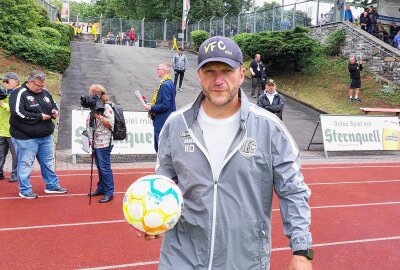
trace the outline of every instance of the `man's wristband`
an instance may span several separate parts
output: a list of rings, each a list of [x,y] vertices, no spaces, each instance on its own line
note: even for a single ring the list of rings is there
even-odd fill
[[[306,250],[298,250],[293,252],[293,255],[301,256],[305,257],[309,260],[313,260],[314,256],[314,251],[312,249],[308,249]]]

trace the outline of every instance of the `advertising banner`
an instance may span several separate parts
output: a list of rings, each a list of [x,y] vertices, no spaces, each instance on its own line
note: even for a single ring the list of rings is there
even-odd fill
[[[147,112],[134,112],[124,111],[124,116],[128,133],[127,135],[127,139],[123,141],[114,141],[114,147],[111,154],[155,154],[154,145],[154,131],[151,119],[148,116]],[[72,110],[72,155],[81,154],[88,154],[83,148],[85,148],[81,133],[86,129],[86,119],[90,111],[88,110]]]
[[[182,31],[184,32],[186,28],[187,19],[188,13],[190,9],[190,0],[183,0],[183,5],[182,22]]]
[[[357,116],[335,115],[321,115],[320,118],[323,137],[324,149],[326,151],[342,151],[365,150],[400,150],[400,132],[399,119],[398,117],[372,116]]]
[[[63,1],[61,11],[61,18],[64,19],[68,19],[69,9],[69,1]]]

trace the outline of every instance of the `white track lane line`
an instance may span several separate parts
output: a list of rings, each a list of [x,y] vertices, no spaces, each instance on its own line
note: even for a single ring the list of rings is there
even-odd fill
[[[380,165],[376,164],[377,165],[362,165],[358,164],[353,166],[341,166],[335,165],[331,166],[327,165],[323,165],[321,166],[317,164],[313,165],[304,165],[302,166],[302,170],[310,170],[329,169],[344,169],[363,168],[399,168],[400,164],[400,163],[397,165],[383,165],[385,164]]]
[[[337,182],[330,182],[310,183],[305,183],[309,186],[324,185],[337,185],[356,184],[364,184],[385,183],[395,183],[400,182],[400,180],[374,180],[368,181],[370,180],[366,181],[357,181]],[[49,198],[66,197],[87,196],[87,193],[80,193],[76,194],[66,194],[40,195],[39,198]],[[12,197],[0,197],[0,200],[21,199],[26,199],[21,197],[14,196]],[[114,194],[123,194],[126,192],[122,191],[120,192],[114,192]]]
[[[357,244],[361,243],[374,242],[387,241],[396,240],[400,240],[400,236],[395,236],[391,237],[377,238],[364,239],[354,240],[335,242],[330,242],[317,244],[313,244],[312,246],[313,248],[318,247],[323,247],[341,245]],[[98,270],[113,269],[129,267],[134,267],[146,265],[151,265],[158,264],[158,261],[149,261],[147,262],[140,262],[128,264],[115,265],[107,266],[103,266],[91,268],[80,268],[77,270]],[[272,252],[276,252],[290,250],[290,248],[288,247],[284,247],[280,248],[272,248],[271,250]]]
[[[79,193],[77,194],[62,194],[44,195],[40,195],[39,198],[49,198],[66,197],[71,197],[84,196],[88,198],[88,193]],[[0,200],[20,199],[25,199],[25,198],[14,196],[16,197],[0,197]],[[125,192],[114,192],[114,196],[116,194],[125,194]]]
[[[151,174],[155,174],[155,172],[153,171],[135,171],[131,172],[113,172],[113,175],[127,175],[144,174],[148,175]],[[66,177],[85,176],[90,176],[90,172],[86,173],[82,173],[70,174],[57,174],[58,177]],[[42,176],[40,175],[34,175],[30,177],[33,178],[42,178]],[[93,173],[93,176],[98,176],[98,174],[97,173]]]
[[[77,223],[58,224],[50,225],[31,226],[23,227],[16,227],[0,228],[0,232],[5,231],[31,230],[32,229],[44,229],[58,227],[84,226],[89,225],[97,225],[113,223],[118,223],[125,222],[125,220],[112,220],[108,221],[89,222]],[[400,200],[399,202],[384,202],[378,203],[356,204],[342,205],[320,206],[316,206],[310,208],[312,209],[319,209],[340,208],[359,207],[370,206],[393,205],[395,205],[400,204]],[[273,212],[277,212],[281,210],[277,207],[276,209],[272,209]]]
[[[400,180],[369,180],[367,181],[356,181],[336,182],[329,182],[311,183],[307,183],[308,186],[325,185],[336,185],[357,184],[364,184],[385,183],[395,183],[400,182]],[[49,195],[41,195],[40,198],[45,198],[64,197],[85,196],[87,196],[86,192],[82,194],[79,193],[77,194],[69,194]],[[25,199],[20,197],[14,196],[16,197],[0,197],[0,200],[15,199]],[[114,194],[122,194],[126,192],[124,192],[114,192]]]
[[[71,227],[76,226],[95,225],[110,224],[114,223],[118,223],[127,222],[124,220],[111,220],[109,221],[87,222],[81,223],[58,224],[50,225],[44,225],[34,226],[24,227],[4,228],[0,228],[0,232],[5,231],[16,231],[23,230],[40,229],[44,229],[62,227]]]
[[[149,261],[147,262],[140,262],[128,264],[116,265],[110,266],[106,266],[91,268],[79,268],[79,270],[99,270],[114,269],[118,268],[135,267],[147,265],[155,265],[159,263],[158,261]]]
[[[357,184],[363,184],[380,183],[391,183],[400,182],[400,180],[368,180],[366,181],[354,181],[336,182],[327,182],[309,183],[305,183],[309,186],[318,185],[332,185]]]

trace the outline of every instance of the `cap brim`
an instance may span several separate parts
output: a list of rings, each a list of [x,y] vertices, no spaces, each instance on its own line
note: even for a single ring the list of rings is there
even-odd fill
[[[208,58],[204,60],[198,64],[198,69],[199,69],[204,65],[210,62],[221,62],[226,64],[230,66],[234,69],[235,69],[240,66],[240,63],[231,59],[218,57],[213,57],[215,58]]]

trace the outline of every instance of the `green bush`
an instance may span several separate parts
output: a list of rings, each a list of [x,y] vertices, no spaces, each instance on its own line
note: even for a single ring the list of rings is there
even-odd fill
[[[261,32],[253,34],[240,34],[234,37],[234,41],[236,41],[240,47],[245,58],[253,59],[255,54],[260,54],[264,62],[268,64],[268,71],[279,70],[279,71],[290,70],[299,70],[310,65],[314,56],[318,54],[320,47],[317,41],[307,36],[308,29],[301,27],[296,27],[295,29],[291,30],[271,32]]]
[[[41,40],[28,37],[18,34],[12,35],[8,38],[8,42],[6,44],[6,49],[8,54],[13,54],[28,61],[39,65],[54,71],[64,72],[67,68],[69,66],[71,53],[69,47],[63,47],[50,45]]]
[[[6,49],[8,54],[14,54],[18,57],[52,70],[64,72],[69,64],[71,54],[69,44],[73,37],[73,28],[68,25],[56,24],[49,21],[47,13],[36,1],[28,0],[0,0],[0,46]]]
[[[46,43],[50,45],[59,46],[60,44],[61,38],[61,34],[55,29],[48,27],[40,27],[42,28],[30,29],[28,31],[28,35],[33,38],[41,40]]]
[[[191,35],[191,39],[193,42],[196,50],[198,50],[200,46],[203,42],[209,38],[209,36],[208,32],[201,30],[195,30],[190,33]]]
[[[72,26],[68,24],[63,24],[51,23],[51,27],[57,29],[61,34],[66,36],[69,41],[68,42],[68,46],[70,41],[72,41],[74,36],[74,30]],[[66,44],[65,46],[67,46]]]
[[[346,37],[345,31],[342,29],[340,29],[336,31],[331,33],[328,37],[323,47],[323,49],[326,55],[330,56],[339,55],[342,43],[343,43]]]
[[[232,38],[238,45],[241,48],[243,56],[246,58],[246,56],[252,58],[251,55],[253,55],[251,51],[248,50],[250,50],[253,37],[253,35],[248,33],[242,33],[237,35]]]

